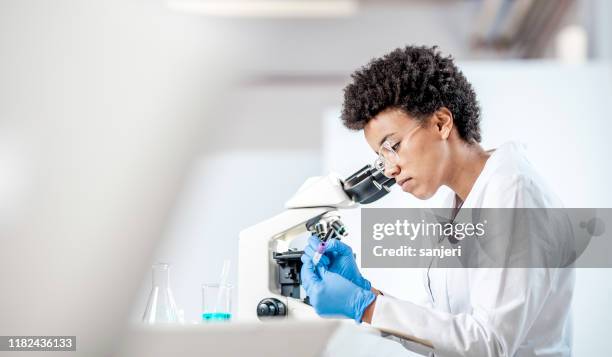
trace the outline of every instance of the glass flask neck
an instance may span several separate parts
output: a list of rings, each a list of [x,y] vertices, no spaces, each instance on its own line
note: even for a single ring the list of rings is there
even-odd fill
[[[153,265],[152,274],[152,283],[153,287],[158,287],[161,289],[167,289],[169,286],[169,268],[170,268],[168,264],[161,263]]]

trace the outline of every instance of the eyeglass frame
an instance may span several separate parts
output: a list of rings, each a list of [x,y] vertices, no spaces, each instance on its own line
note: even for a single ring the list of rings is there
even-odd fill
[[[410,136],[419,129],[423,127],[419,123],[415,128],[411,129],[405,136],[394,144],[391,144],[388,139],[385,139],[379,148],[378,152],[378,156],[375,160],[373,164],[374,168],[384,175],[385,175],[385,162],[389,162],[390,166],[397,165],[399,161],[399,156],[398,152],[399,146],[405,138]],[[385,157],[383,153],[383,149],[390,151],[394,158],[395,163],[391,163],[390,160]],[[393,147],[398,146],[397,149]]]

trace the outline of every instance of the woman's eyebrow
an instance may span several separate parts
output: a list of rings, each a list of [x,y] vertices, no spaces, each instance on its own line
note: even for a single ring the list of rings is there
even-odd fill
[[[378,144],[378,148],[380,148],[385,141],[391,136],[395,134],[395,132],[385,135]],[[379,152],[374,151],[376,155],[380,155]]]
[[[384,137],[383,137],[379,143],[378,147],[382,146],[383,143],[391,136],[395,134],[395,132],[388,134]]]

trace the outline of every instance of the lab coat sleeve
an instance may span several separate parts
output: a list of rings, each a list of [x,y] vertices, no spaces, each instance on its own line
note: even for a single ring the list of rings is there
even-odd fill
[[[491,268],[487,269],[470,269],[471,286],[479,286],[486,289],[486,293],[473,294],[471,301],[472,313],[452,314],[386,296],[377,296],[371,325],[384,331],[393,332],[415,339],[428,342],[433,346],[435,356],[513,356],[541,307],[555,273],[549,269],[512,269]]]

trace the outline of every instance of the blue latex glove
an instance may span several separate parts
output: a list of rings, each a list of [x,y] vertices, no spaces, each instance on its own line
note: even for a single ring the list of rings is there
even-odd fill
[[[350,318],[360,323],[365,309],[375,300],[375,294],[354,284],[340,275],[327,270],[324,266],[319,265],[315,268],[311,258],[306,255],[302,255],[302,266],[301,273],[302,285],[310,299],[310,303],[318,314],[322,316],[342,316]]]
[[[340,275],[362,288],[368,290],[371,288],[371,283],[361,275],[356,263],[351,247],[336,239],[327,240],[325,251],[318,264],[326,267],[329,271]],[[312,259],[320,243],[319,239],[314,235],[309,238],[308,243],[303,252]]]

